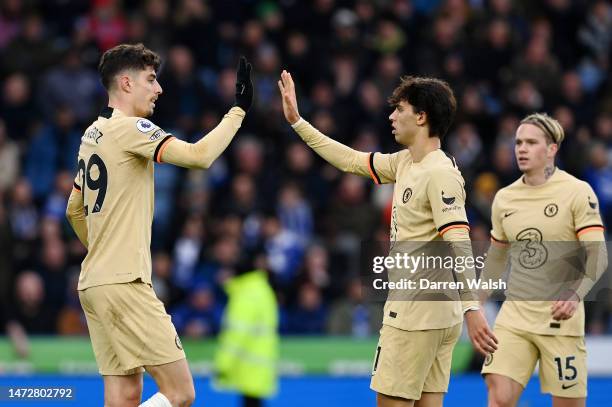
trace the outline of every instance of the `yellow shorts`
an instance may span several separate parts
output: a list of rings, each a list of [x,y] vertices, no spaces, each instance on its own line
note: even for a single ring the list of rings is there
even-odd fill
[[[449,328],[415,331],[406,331],[386,325],[382,327],[373,365],[371,384],[371,389],[382,394],[412,400],[420,400],[422,392],[447,392],[449,382],[453,349],[460,335],[462,323]]]
[[[521,330],[496,325],[494,331],[499,341],[498,348],[494,354],[488,356],[483,364],[482,375],[492,373],[509,377],[525,387],[532,376],[537,361],[539,361],[539,374],[541,385],[541,391],[556,396],[570,398],[583,398],[587,396],[586,348],[583,336],[563,336],[534,334]]]
[[[143,366],[153,366],[172,362],[185,358],[181,343],[170,317],[166,312],[163,304],[156,296],[151,286],[141,282],[133,282],[92,287],[79,291],[79,298],[85,314],[94,353],[101,375],[128,375],[144,371]]]

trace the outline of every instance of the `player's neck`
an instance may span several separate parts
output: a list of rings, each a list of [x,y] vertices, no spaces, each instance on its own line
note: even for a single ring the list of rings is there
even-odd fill
[[[412,156],[413,162],[417,163],[423,160],[426,155],[440,148],[441,145],[439,137],[430,137],[426,135],[418,135],[414,140],[408,147]]]
[[[554,173],[556,168],[554,163],[548,163],[545,168],[526,172],[525,171],[523,179],[526,184],[532,186],[538,186],[543,184],[551,178]]]
[[[114,109],[117,109],[127,116],[131,117],[132,116],[137,116],[134,108],[132,104],[125,100],[114,95],[109,95],[109,101],[108,106]]]

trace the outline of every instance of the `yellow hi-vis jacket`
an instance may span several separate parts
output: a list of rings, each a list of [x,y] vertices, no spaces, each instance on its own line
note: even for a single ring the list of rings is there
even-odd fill
[[[218,339],[218,347],[215,357],[215,374],[213,385],[218,388],[235,390],[242,394],[254,397],[265,398],[275,393],[277,385],[277,366],[279,341],[278,330],[278,309],[275,295],[268,282],[265,271],[255,270],[229,279],[225,286],[228,297],[228,301],[223,317],[222,327]]]

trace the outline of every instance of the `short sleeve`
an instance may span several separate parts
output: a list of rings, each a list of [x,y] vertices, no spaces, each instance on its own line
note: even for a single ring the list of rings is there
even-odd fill
[[[595,229],[603,230],[604,229],[602,220],[600,214],[598,199],[590,185],[585,182],[580,182],[576,191],[572,205],[572,213],[574,220],[575,229],[577,236]]]
[[[492,240],[501,243],[507,243],[508,239],[503,229],[502,222],[502,211],[500,207],[500,198],[498,193],[495,197],[492,204],[491,220],[492,228],[490,233]]]
[[[376,184],[395,183],[399,162],[403,159],[409,159],[409,154],[407,150],[402,151],[390,154],[376,153],[378,152],[369,153],[368,158],[368,167],[371,177]]]
[[[126,126],[126,130],[120,133],[121,138],[120,142],[124,149],[131,153],[156,162],[160,162],[161,156],[165,147],[174,138],[171,134],[167,133],[148,119],[133,117],[126,117],[122,126]]]
[[[449,230],[456,228],[464,228],[469,229],[465,208],[465,200],[466,198],[463,179],[455,173],[448,171],[442,171],[438,170],[431,173],[427,188],[427,194],[430,202],[434,223],[440,235],[442,235]]]

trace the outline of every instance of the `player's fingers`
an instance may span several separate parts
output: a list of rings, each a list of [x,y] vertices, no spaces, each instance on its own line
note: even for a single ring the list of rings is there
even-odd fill
[[[290,72],[287,73],[288,79],[288,81],[290,86],[293,91],[294,87],[294,83]]]
[[[281,80],[278,80],[277,84],[278,84],[279,89],[281,93],[281,94],[285,92],[284,91],[283,85]]]
[[[497,345],[496,340],[492,336],[485,332],[481,335],[480,341],[485,345],[486,345],[486,349],[492,350],[496,350],[497,349]]]
[[[485,355],[488,353],[492,353],[497,349],[485,342],[483,341],[479,343],[480,348],[480,352]]]
[[[488,326],[485,326],[483,330],[483,335],[484,333],[485,337],[489,339],[495,343],[498,343],[498,341],[495,335]]]

